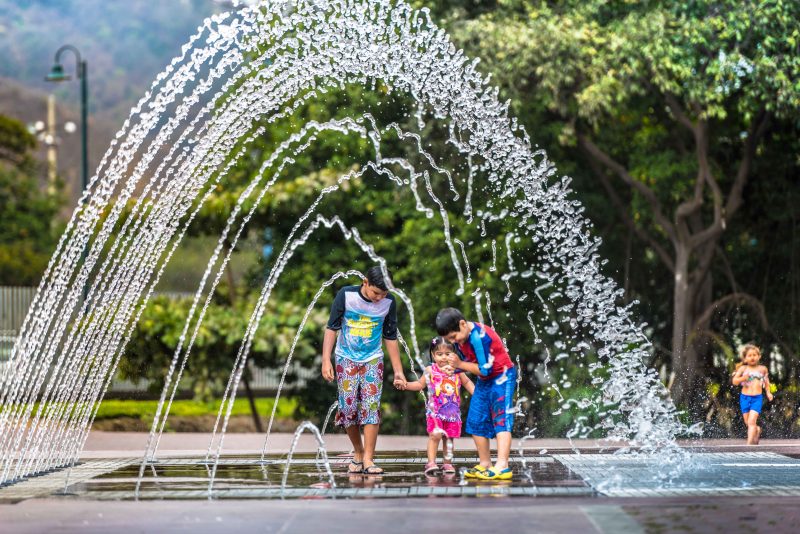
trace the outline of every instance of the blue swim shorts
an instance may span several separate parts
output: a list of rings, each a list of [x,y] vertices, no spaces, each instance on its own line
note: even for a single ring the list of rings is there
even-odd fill
[[[476,382],[474,392],[470,400],[470,405],[465,427],[465,431],[470,434],[484,437],[490,439],[495,437],[498,432],[512,432],[514,420],[514,403],[513,398],[516,386],[517,370],[511,367],[504,375],[487,379],[479,378]]]
[[[763,399],[762,395],[752,395],[740,394],[740,405],[743,415],[751,411],[754,411],[760,414],[762,409]]]

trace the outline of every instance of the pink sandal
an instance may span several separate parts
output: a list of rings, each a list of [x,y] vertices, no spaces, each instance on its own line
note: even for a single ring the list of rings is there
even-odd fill
[[[456,472],[455,468],[452,464],[448,463],[444,463],[442,467],[442,470],[445,475],[454,475]]]
[[[437,476],[439,473],[439,469],[438,465],[434,462],[430,462],[425,465],[424,474],[427,476]]]

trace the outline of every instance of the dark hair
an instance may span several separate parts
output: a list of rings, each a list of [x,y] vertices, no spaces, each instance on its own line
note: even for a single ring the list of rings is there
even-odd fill
[[[466,320],[461,311],[455,308],[443,308],[438,313],[435,320],[436,330],[439,335],[443,336],[453,332],[458,332],[460,321]]]
[[[369,268],[366,273],[366,278],[370,286],[374,286],[383,291],[389,291],[384,276],[383,271],[380,265],[376,265]],[[390,279],[391,278],[391,274],[387,267],[386,272]]]
[[[433,352],[439,347],[449,347],[454,353],[456,349],[454,344],[448,341],[441,336],[437,336],[432,339],[430,343],[429,350],[429,357],[431,362],[433,362]]]

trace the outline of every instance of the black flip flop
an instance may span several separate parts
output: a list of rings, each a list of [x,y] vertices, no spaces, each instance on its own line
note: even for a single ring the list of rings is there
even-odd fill
[[[384,470],[375,464],[373,464],[367,467],[366,467],[362,470],[362,474],[367,475],[380,475],[384,474]]]
[[[353,460],[351,460],[349,466],[348,464],[347,470],[348,474],[361,474],[363,471],[363,461],[361,462],[357,462]],[[362,466],[361,468],[354,470],[351,469],[351,466],[355,466],[357,467]]]

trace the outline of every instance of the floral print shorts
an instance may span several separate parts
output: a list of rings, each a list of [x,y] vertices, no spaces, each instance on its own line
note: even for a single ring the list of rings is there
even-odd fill
[[[367,362],[354,362],[344,357],[336,357],[336,370],[338,389],[338,410],[335,421],[336,425],[346,427],[354,425],[380,424],[380,399],[382,391],[384,364],[380,357]]]

